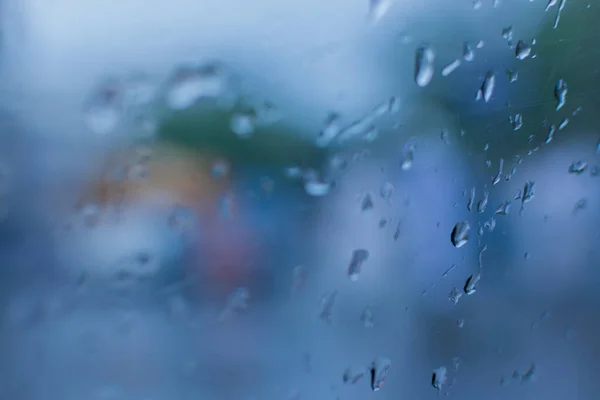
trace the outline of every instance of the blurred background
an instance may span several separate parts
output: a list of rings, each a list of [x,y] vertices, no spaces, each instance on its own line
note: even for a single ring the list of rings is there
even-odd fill
[[[445,396],[461,399],[597,399],[600,365],[599,227],[600,120],[598,24],[600,5],[590,0],[337,0],[323,1],[223,0],[1,0],[0,19],[0,399],[20,400],[363,399],[434,399]]]

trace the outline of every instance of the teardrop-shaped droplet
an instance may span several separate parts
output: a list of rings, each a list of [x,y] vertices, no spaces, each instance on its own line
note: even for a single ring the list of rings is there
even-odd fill
[[[587,161],[585,160],[581,160],[571,163],[570,167],[569,168],[568,172],[572,174],[580,174],[586,170],[588,165]]]
[[[416,50],[415,71],[415,81],[419,87],[426,87],[431,81],[433,77],[434,73],[435,52],[430,46],[425,45]]]
[[[559,80],[555,86],[554,93],[557,103],[556,107],[556,111],[560,110],[566,103],[566,99],[568,91],[568,87],[566,83],[563,79],[559,79]]]
[[[510,210],[511,202],[509,201],[504,201],[498,206],[495,212],[495,214],[500,215],[508,215]]]
[[[470,276],[467,279],[465,283],[464,289],[464,293],[468,295],[471,295],[475,293],[477,288],[477,284],[478,284],[481,278],[481,274],[480,272]]]
[[[369,369],[364,366],[354,366],[352,367],[348,367],[344,372],[342,379],[345,384],[354,384],[369,374]]]
[[[352,257],[348,267],[348,276],[350,280],[354,281],[358,280],[358,278],[361,272],[361,268],[363,264],[369,257],[369,251],[362,249],[358,249],[353,251]]]
[[[433,387],[439,391],[441,391],[442,387],[445,385],[447,377],[446,376],[447,372],[447,368],[445,366],[441,366],[433,371],[431,383]]]
[[[495,83],[496,79],[494,71],[488,71],[480,88],[477,94],[476,100],[480,100],[483,99],[487,104],[491,100],[495,87]]]
[[[254,132],[256,128],[256,116],[249,113],[235,113],[231,118],[230,123],[230,127],[233,132],[239,137],[244,138],[251,136]]]
[[[529,57],[532,51],[531,46],[520,40],[517,44],[515,50],[516,59],[523,60]]]
[[[463,45],[463,59],[468,62],[470,62],[474,60],[475,56],[474,50],[469,42],[464,42]]]
[[[468,242],[470,230],[471,228],[468,222],[464,221],[458,221],[455,225],[451,233],[451,242],[455,248],[459,248],[463,246]]]
[[[387,377],[388,372],[391,366],[391,362],[388,358],[382,357],[378,357],[372,362],[371,369],[371,387],[372,391],[376,391],[380,390],[383,386]]]

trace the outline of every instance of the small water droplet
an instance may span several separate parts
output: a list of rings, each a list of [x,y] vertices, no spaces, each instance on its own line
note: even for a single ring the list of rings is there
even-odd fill
[[[573,162],[569,167],[568,172],[572,174],[580,174],[586,170],[588,166],[588,164],[586,160],[580,160]]]
[[[558,8],[554,23],[553,28],[554,29],[556,29],[557,28],[560,21],[561,15],[562,17],[562,12],[566,4],[566,0],[561,0],[559,5]]]
[[[514,27],[510,26],[502,29],[501,36],[506,40],[510,42],[512,40],[513,36],[513,28]]]
[[[455,286],[448,296],[449,300],[454,304],[457,304],[460,299],[463,295],[463,292],[458,289]]]
[[[488,71],[484,79],[482,85],[477,93],[476,100],[478,101],[482,99],[487,103],[491,100],[494,91],[495,85],[495,73],[492,71]]]
[[[361,204],[361,210],[364,212],[372,210],[374,207],[374,205],[371,194],[367,193],[363,198]]]
[[[318,175],[316,171],[312,170],[309,170],[304,173],[304,186],[305,190],[309,195],[317,197],[324,196],[328,194],[331,189],[332,184],[328,182],[324,182]]]
[[[568,118],[564,118],[559,125],[558,128],[559,131],[563,130],[568,124],[569,123],[569,119]]]
[[[480,213],[483,213],[485,210],[487,206],[489,198],[489,192],[484,192],[484,196],[478,203],[478,210],[476,210]]]
[[[556,125],[552,124],[553,125],[550,125],[547,137],[545,141],[546,144],[550,143],[553,140],[554,136],[556,133],[557,132]]]
[[[337,291],[335,290],[331,292],[322,296],[321,301],[321,310],[319,316],[321,319],[330,324],[332,320],[333,307],[334,307],[337,295]]]
[[[230,128],[238,137],[242,138],[246,138],[251,136],[255,132],[256,126],[256,116],[252,114],[248,113],[236,113],[231,117],[230,124]]]
[[[361,313],[360,317],[360,321],[362,325],[366,328],[373,328],[374,326],[374,320],[372,311],[369,307],[365,307]]]
[[[556,111],[560,110],[566,103],[566,99],[568,91],[568,86],[564,80],[563,79],[559,79],[559,80],[555,86],[554,93],[557,103],[556,107]]]
[[[529,252],[525,252],[524,255],[524,259],[527,260],[531,257],[530,256]]]
[[[433,387],[439,391],[441,391],[446,382],[447,378],[447,370],[445,366],[440,366],[440,367],[434,370],[433,369],[431,383]]]
[[[345,384],[354,384],[356,383],[369,373],[369,369],[364,366],[355,366],[351,367],[348,367],[344,372],[342,379]]]
[[[348,267],[348,276],[351,281],[357,281],[360,273],[361,273],[361,268],[364,262],[368,260],[369,256],[369,251],[362,249],[358,249],[353,251],[351,260]]]
[[[389,359],[382,357],[378,357],[372,362],[371,369],[371,387],[372,391],[379,391],[383,386],[387,377],[387,374],[391,366],[391,362]]]
[[[419,87],[426,87],[431,81],[433,77],[435,68],[434,69],[435,54],[434,50],[428,45],[424,45],[417,49],[415,61],[415,81]]]
[[[558,0],[549,0],[545,8],[545,11],[548,11],[551,7],[555,6],[558,2]]]
[[[444,66],[441,72],[442,76],[447,76],[451,74],[453,72],[461,65],[461,61],[458,59],[456,59],[445,66]]]
[[[522,127],[523,123],[522,118],[522,114],[519,113],[514,116],[510,116],[509,119],[510,124],[511,124],[514,131],[516,131],[520,129]]]
[[[516,46],[515,53],[517,59],[519,60],[523,60],[529,57],[531,54],[532,49],[529,45],[520,40],[519,40]]]
[[[308,272],[306,267],[302,265],[298,265],[293,268],[292,273],[292,285],[291,290],[292,294],[299,293],[304,287],[308,278]]]
[[[472,4],[473,8],[473,9],[477,10],[481,8],[483,4],[482,1],[483,0],[474,0]]]
[[[448,136],[448,131],[444,129],[443,129],[440,134],[441,140],[447,145],[449,145],[450,144]]]
[[[459,328],[463,328],[465,323],[465,320],[462,318],[460,318],[457,322],[458,329]]]
[[[332,140],[338,136],[342,129],[340,116],[336,113],[330,113],[325,119],[323,127],[319,133],[317,137],[316,144],[319,147],[326,147]]]
[[[402,171],[407,171],[411,169],[413,164],[414,158],[415,148],[413,144],[411,143],[407,143],[404,147],[403,152],[403,156],[400,163]]]
[[[368,19],[371,23],[375,24],[379,22],[387,13],[393,4],[393,0],[369,0],[369,4]]]
[[[498,171],[496,175],[492,178],[492,182],[493,186],[494,186],[500,182],[503,172],[503,168],[504,162],[503,158],[500,158],[499,162]]]
[[[467,204],[467,209],[470,213],[472,211],[475,203],[476,190],[474,186],[471,190],[469,200]]]
[[[173,110],[183,110],[192,106],[199,100],[203,98],[218,98],[223,96],[227,89],[227,78],[222,68],[214,64],[200,67],[180,67],[174,74],[168,86],[165,97],[166,102],[168,107]]]
[[[389,182],[384,182],[386,183],[383,183],[380,189],[380,196],[385,200],[389,202],[394,194],[395,188],[393,184]]]
[[[508,215],[510,210],[511,204],[511,202],[509,201],[504,201],[498,206],[495,212],[495,214],[500,215]]]
[[[507,69],[506,72],[507,76],[509,80],[509,83],[513,83],[517,81],[518,79],[519,74],[518,71],[510,69]]]
[[[458,221],[455,225],[451,233],[451,242],[455,248],[459,248],[465,245],[468,241],[469,237],[469,233],[471,228],[468,222],[464,221]]]
[[[464,42],[463,45],[463,57],[465,61],[470,62],[474,60],[475,56],[474,50],[469,42]]]

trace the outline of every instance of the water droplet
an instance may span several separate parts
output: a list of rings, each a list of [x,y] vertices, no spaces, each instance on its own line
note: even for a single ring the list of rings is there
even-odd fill
[[[433,49],[428,45],[424,45],[418,49],[416,53],[415,72],[415,81],[419,87],[426,87],[431,81],[433,77],[434,73],[434,69],[435,53]]]
[[[481,8],[483,4],[482,1],[483,0],[474,0],[473,3],[473,9],[477,10]]]
[[[208,65],[200,67],[182,67],[174,73],[165,95],[165,100],[169,108],[175,110],[183,110],[192,106],[199,100],[203,98],[211,98],[215,99],[224,95],[227,88],[227,79],[222,67],[215,65]]]
[[[391,366],[391,362],[389,359],[382,357],[378,357],[372,362],[371,369],[371,387],[372,391],[376,391],[380,390],[383,386],[389,370]]]
[[[411,169],[413,164],[414,158],[415,148],[413,144],[412,143],[408,143],[404,146],[403,153],[403,157],[400,164],[403,171],[407,171]]]
[[[332,314],[337,295],[337,291],[335,290],[329,293],[322,296],[321,301],[321,310],[319,316],[321,319],[330,324],[332,320]]]
[[[559,131],[564,129],[568,124],[569,123],[569,119],[568,118],[564,118],[559,125],[558,128]]]
[[[566,4],[566,0],[561,0],[559,5],[558,8],[553,27],[553,29],[556,29],[557,28],[560,21],[561,15],[562,17],[562,12]]]
[[[560,110],[566,103],[566,99],[568,91],[568,86],[564,80],[563,79],[559,79],[559,80],[555,86],[554,93],[557,103],[556,107],[556,111]]]
[[[568,172],[572,174],[580,174],[586,170],[588,166],[588,165],[587,161],[583,160],[579,160],[572,163],[569,167]]]
[[[364,262],[368,260],[369,256],[369,252],[363,249],[359,249],[353,251],[352,257],[348,267],[348,276],[351,281],[357,281],[359,275],[361,271],[361,268]]]
[[[364,366],[352,366],[354,367],[349,367],[344,371],[343,378],[343,382],[346,384],[355,384],[361,379],[369,373],[369,369]]]
[[[553,124],[549,127],[549,131],[547,137],[545,141],[546,144],[550,143],[552,141],[557,130],[555,125]]]
[[[401,222],[399,221],[396,227],[393,238],[395,242],[396,241],[397,241],[401,233]]]
[[[582,198],[578,200],[574,207],[574,208],[573,212],[577,212],[577,211],[585,209],[587,206],[587,200],[584,198]]]
[[[516,131],[520,129],[522,127],[523,123],[522,118],[522,114],[518,113],[514,116],[509,116],[509,121],[511,124],[514,131]]]
[[[527,252],[525,252],[524,255],[524,259],[527,260],[530,258],[530,254]]]
[[[511,204],[511,202],[509,201],[504,201],[498,206],[495,212],[495,214],[500,215],[508,215],[510,210]]]
[[[488,230],[489,232],[493,232],[496,226],[496,219],[494,218],[490,218],[490,220],[485,222],[484,225]]]
[[[455,370],[459,370],[457,369],[459,368],[461,363],[462,363],[462,359],[459,357],[453,357],[452,362]]]
[[[503,158],[500,158],[499,163],[498,170],[497,174],[493,177],[492,182],[493,186],[494,186],[500,182],[503,172],[503,168],[504,162]]]
[[[308,278],[308,272],[306,267],[302,265],[298,265],[293,268],[292,275],[292,285],[291,290],[292,294],[299,293],[304,287]]]
[[[477,93],[476,100],[478,101],[482,99],[487,103],[491,100],[494,91],[495,85],[495,73],[492,71],[488,71],[486,75],[483,83],[481,87]]]
[[[521,211],[525,210],[524,209],[524,205],[532,200],[535,196],[535,182],[533,181],[526,181],[521,199]]]
[[[476,210],[480,213],[483,213],[485,210],[487,206],[489,198],[489,192],[484,192],[484,197],[478,203],[478,210]]]
[[[324,125],[322,129],[319,133],[317,137],[316,144],[319,147],[326,147],[332,140],[338,136],[342,129],[340,116],[336,113],[330,113],[324,121]]]
[[[380,191],[380,196],[385,200],[389,202],[391,199],[394,193],[395,189],[394,185],[389,182],[386,182],[381,186]]]
[[[558,2],[558,0],[549,0],[545,8],[545,11],[548,11],[551,7],[555,6]]]
[[[378,137],[379,135],[379,131],[374,127],[370,127],[372,128],[368,129],[363,138],[366,142],[370,143],[375,141]]]
[[[247,308],[247,304],[250,298],[250,294],[247,288],[238,288],[233,291],[228,298],[225,307],[219,316],[219,320],[222,321],[229,318],[233,315],[238,314],[242,312]]]
[[[451,242],[455,248],[459,248],[465,245],[468,241],[469,237],[469,233],[471,228],[468,222],[464,221],[461,221],[456,223],[451,233]]]
[[[374,320],[372,311],[369,307],[365,307],[361,313],[360,317],[360,321],[362,325],[366,328],[370,328],[374,327]]]
[[[530,56],[532,50],[530,46],[523,42],[523,41],[519,40],[516,46],[515,53],[517,59],[519,60],[523,60]]]
[[[363,212],[372,210],[374,208],[374,204],[372,198],[372,197],[368,192],[363,198],[362,202],[361,203],[361,209]]]
[[[328,182],[324,182],[318,175],[316,171],[312,170],[307,170],[304,175],[304,187],[306,192],[311,196],[319,197],[324,196],[328,194],[330,190],[332,185]]]
[[[512,26],[508,26],[510,27],[503,28],[501,34],[502,38],[510,42],[512,40],[513,36],[513,28]]]
[[[457,304],[460,299],[463,295],[463,292],[458,289],[455,286],[448,296],[449,300],[454,304]]]
[[[440,136],[442,141],[447,145],[451,143],[449,143],[448,135],[448,131],[444,129],[441,132]]]
[[[85,103],[84,108],[84,118],[86,123],[92,132],[101,135],[105,135],[114,132],[122,120],[123,114],[122,101],[123,103],[123,88],[117,83],[111,82],[106,84]]]
[[[379,22],[387,13],[393,4],[393,0],[369,0],[369,4],[368,19],[371,23],[375,24]]]
[[[477,286],[481,278],[481,273],[477,273],[468,277],[465,283],[464,290],[465,294],[470,295],[474,294],[476,292]]]
[[[591,176],[598,176],[600,173],[600,167],[598,166],[594,166],[593,168],[592,166],[591,173],[590,171]]]
[[[249,113],[236,113],[231,117],[230,124],[231,129],[237,136],[242,138],[246,138],[250,136],[255,132],[256,126],[256,116]]]
[[[457,322],[457,327],[459,328],[463,328],[465,323],[465,322],[464,318],[460,318]]]
[[[467,209],[470,213],[473,209],[473,208],[475,201],[476,190],[474,186],[471,190],[469,200],[467,204]]]
[[[510,69],[507,69],[506,72],[507,76],[509,80],[509,83],[513,83],[517,81],[518,79],[519,74],[518,71]]]
[[[433,370],[431,383],[433,387],[439,391],[441,391],[446,382],[447,378],[447,370],[445,366],[442,366],[438,368],[434,370]]]
[[[451,74],[453,72],[461,65],[461,61],[458,59],[456,59],[443,67],[441,72],[442,76],[447,76]]]
[[[463,45],[463,57],[465,61],[470,62],[474,60],[475,56],[475,54],[470,43],[468,42],[464,42]]]

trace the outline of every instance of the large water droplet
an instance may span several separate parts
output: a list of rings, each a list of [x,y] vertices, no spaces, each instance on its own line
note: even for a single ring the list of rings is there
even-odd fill
[[[208,65],[200,67],[182,67],[174,73],[168,86],[165,96],[165,100],[168,107],[174,110],[181,110],[189,108],[202,98],[211,98],[215,99],[224,95],[227,88],[227,79],[222,68],[216,65]]]
[[[451,242],[455,248],[459,248],[463,246],[468,242],[470,230],[471,228],[468,222],[464,221],[458,221],[455,225],[451,233]]]
[[[463,57],[465,61],[470,62],[474,60],[475,56],[474,50],[469,42],[464,42],[463,45]]]
[[[415,68],[415,81],[419,87],[426,87],[431,81],[433,77],[434,73],[435,51],[428,45],[424,45],[418,49],[416,53]]]

